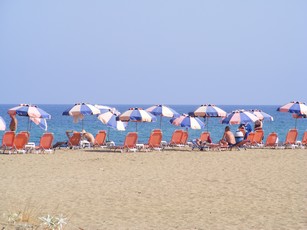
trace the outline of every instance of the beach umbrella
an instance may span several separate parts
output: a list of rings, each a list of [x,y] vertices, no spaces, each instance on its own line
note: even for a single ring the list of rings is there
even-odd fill
[[[42,109],[36,106],[37,105],[23,104],[19,104],[21,105],[12,108],[8,110],[8,114],[13,115],[25,116],[28,117],[28,128],[27,128],[29,131],[31,123],[29,122],[30,120],[45,130],[47,130],[47,124],[46,119],[51,119],[51,115]]]
[[[156,116],[160,116],[160,128],[161,130],[162,122],[162,117],[171,117],[169,118],[175,117],[179,117],[180,115],[180,114],[171,108],[167,106],[163,105],[155,105],[146,109],[146,111],[151,113]]]
[[[126,122],[130,121],[132,122],[136,122],[136,132],[137,130],[137,123],[140,122],[154,122],[156,121],[156,117],[149,112],[146,111],[141,108],[131,108],[120,115],[118,116],[119,120]]]
[[[281,112],[285,112],[297,114],[297,116],[296,115],[292,116],[295,118],[295,129],[297,125],[297,118],[299,118],[301,116],[303,117],[307,115],[307,107],[305,103],[297,101],[293,101],[277,108],[277,111]]]
[[[110,110],[102,109],[101,112],[97,117],[103,124],[107,125],[108,129],[108,139],[109,141],[109,137],[110,127],[116,130],[123,131],[125,131],[126,130],[127,122],[123,122],[118,119],[118,115],[117,117],[113,112],[115,110]]]
[[[211,117],[226,117],[227,113],[225,111],[213,104],[203,104],[194,111],[195,112],[189,113],[189,115],[194,116],[192,115],[199,117],[203,117],[206,119],[207,129],[208,132],[208,118]]]
[[[255,115],[248,111],[242,110],[236,110],[229,113],[228,113],[226,117],[222,119],[222,124],[245,124],[250,122],[254,122],[258,120],[259,120],[259,118],[255,116]]]
[[[83,121],[84,115],[95,115],[100,114],[100,110],[98,108],[91,104],[87,103],[76,103],[76,104],[66,110],[61,114],[64,115],[71,116],[74,118],[74,122],[78,122],[79,119],[82,120],[82,131],[83,129]]]
[[[2,131],[6,129],[6,124],[3,118],[0,116],[0,130],[2,130]]]
[[[95,104],[94,106],[100,110],[101,112],[104,111],[111,111],[114,115],[118,116],[120,113],[116,108],[104,105]]]
[[[199,118],[187,115],[188,114],[183,114],[177,118],[172,118],[170,121],[171,124],[182,127],[194,129],[201,129],[205,127],[205,125]]]
[[[272,116],[268,114],[261,110],[255,109],[253,110],[248,110],[252,113],[257,117],[258,117],[259,120],[263,121],[267,120],[268,121],[272,121],[274,120]]]

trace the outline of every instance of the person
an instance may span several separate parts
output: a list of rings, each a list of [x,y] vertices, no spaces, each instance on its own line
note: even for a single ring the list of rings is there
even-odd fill
[[[81,133],[82,133],[83,137],[83,139],[87,140],[90,144],[92,146],[93,146],[95,142],[95,138],[94,138],[93,134],[92,134],[88,132],[87,132],[83,129]]]
[[[258,130],[262,130],[262,121],[258,120],[256,121],[255,122],[254,127],[254,131]]]
[[[10,131],[16,131],[17,129],[17,121],[16,114],[10,114],[11,121],[9,127]]]
[[[219,142],[220,145],[227,146],[227,145],[232,146],[236,144],[236,141],[234,135],[231,131],[229,126],[226,126],[225,129],[225,131],[222,138]]]
[[[237,132],[236,130],[234,137],[235,135],[235,139],[236,143],[237,144],[243,141],[244,139],[244,135],[242,131],[238,128]]]

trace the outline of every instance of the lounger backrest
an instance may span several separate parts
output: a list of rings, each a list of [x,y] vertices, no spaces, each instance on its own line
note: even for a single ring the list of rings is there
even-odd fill
[[[14,145],[15,149],[24,149],[26,144],[28,143],[28,135],[25,133],[18,133],[15,138],[14,141]]]
[[[182,134],[183,136],[183,130],[175,130],[172,135],[171,139],[170,144],[181,144]]]
[[[161,146],[162,136],[162,132],[159,132],[153,131],[150,136],[148,142],[149,147],[155,148],[153,147],[159,147]]]
[[[45,149],[50,149],[52,146],[53,141],[54,137],[53,133],[44,133],[40,139],[40,148]]]
[[[4,133],[2,141],[2,146],[11,147],[15,146],[14,145],[15,133],[14,131],[8,131]]]
[[[297,129],[290,129],[287,134],[285,142],[285,144],[295,144],[297,139],[298,133]]]
[[[303,145],[307,145],[307,131],[305,131],[302,138],[302,143]]]
[[[209,132],[202,132],[200,138],[201,141],[203,142],[207,142],[208,138],[209,138],[210,134]]]
[[[277,141],[278,137],[277,133],[273,132],[269,134],[266,140],[265,146],[275,146],[277,145]]]
[[[101,130],[96,134],[95,139],[95,145],[97,145],[101,146],[105,144],[105,142],[107,134],[105,130]]]
[[[26,134],[28,139],[27,138],[27,142],[29,142],[30,136],[30,132],[26,131],[20,131],[20,133],[25,133]]]
[[[263,138],[264,134],[263,130],[257,130],[254,132],[253,143],[258,143],[258,144],[262,143]]]
[[[78,146],[80,142],[81,138],[81,133],[79,132],[74,132],[72,136],[70,138],[68,144],[71,146]]]
[[[247,140],[251,142],[252,143],[253,142],[255,133],[254,132],[250,132],[247,137]]]
[[[130,132],[126,135],[124,143],[124,147],[128,148],[132,148],[136,147],[137,142],[138,138],[138,136],[137,132]]]
[[[158,132],[162,133],[162,130],[160,129],[155,129],[151,132]]]
[[[180,143],[184,145],[187,143],[188,137],[188,132],[187,131],[183,131]]]

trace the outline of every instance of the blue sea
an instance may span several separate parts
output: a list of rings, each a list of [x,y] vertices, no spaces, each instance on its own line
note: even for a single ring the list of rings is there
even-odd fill
[[[274,121],[270,122],[264,122],[263,127],[265,134],[265,139],[269,133],[274,131],[278,133],[280,141],[284,141],[288,130],[295,127],[295,120],[290,113],[282,113],[277,111],[278,105],[216,105],[227,112],[239,109],[260,109],[274,117]],[[68,116],[63,116],[61,113],[73,105],[55,104],[38,104],[37,106],[49,113],[53,117],[49,120],[47,120],[48,126],[48,131],[54,133],[55,138],[54,142],[67,140],[65,133],[66,130],[71,130],[82,131],[82,122],[74,123],[72,117]],[[85,116],[83,123],[85,130],[92,133],[95,136],[98,130],[106,130],[109,134],[109,140],[114,142],[118,145],[122,144],[127,133],[128,132],[136,130],[136,122],[129,122],[126,131],[118,131],[108,127],[98,120],[96,116]],[[201,130],[197,130],[189,129],[189,140],[191,140],[199,137],[202,131],[208,130],[211,134],[213,142],[217,142],[222,136],[226,125],[221,123],[221,118],[209,118],[208,122],[208,126]],[[137,129],[139,136],[139,143],[147,143],[151,130],[155,129],[160,127],[160,118],[157,118],[157,122],[149,123],[137,123]],[[169,141],[174,130],[177,129],[184,129],[184,128],[172,125],[170,122],[170,118],[162,117],[162,122],[163,140]],[[32,123],[30,131],[30,141],[38,144],[40,137],[45,131]],[[200,105],[167,105],[180,113],[187,113],[195,111]],[[6,122],[8,128],[10,121],[9,115],[7,114],[7,110],[18,105],[14,104],[6,104],[4,105],[0,105],[0,115]],[[297,128],[299,132],[298,141],[302,138],[303,133],[307,128],[307,119],[297,119]],[[17,132],[29,129],[28,128],[28,117],[17,116],[18,124]],[[121,113],[132,107],[137,107],[146,109],[153,105],[107,105],[109,106],[117,108]],[[236,125],[230,125],[231,129],[234,133],[238,126]],[[0,131],[1,140],[4,131]]]

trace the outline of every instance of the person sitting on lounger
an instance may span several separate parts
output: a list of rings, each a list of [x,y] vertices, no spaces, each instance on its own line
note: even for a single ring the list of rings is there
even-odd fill
[[[95,142],[95,138],[94,138],[93,134],[90,133],[85,131],[86,130],[82,130],[82,132],[81,132],[83,136],[83,138],[89,142],[91,146],[93,146]]]
[[[220,145],[225,146],[232,146],[236,144],[236,141],[234,135],[231,131],[229,126],[226,126],[225,129],[225,131],[222,138],[219,142]]]

